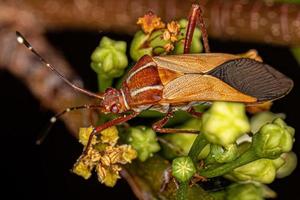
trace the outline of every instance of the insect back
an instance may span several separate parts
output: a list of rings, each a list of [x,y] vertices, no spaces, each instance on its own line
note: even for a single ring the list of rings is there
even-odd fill
[[[228,61],[212,70],[208,74],[217,78],[223,81],[240,92],[250,96],[256,98],[257,102],[273,101],[282,97],[289,93],[293,86],[293,81],[287,77],[283,74],[272,67],[264,63],[256,61],[252,59],[244,58],[237,59]]]

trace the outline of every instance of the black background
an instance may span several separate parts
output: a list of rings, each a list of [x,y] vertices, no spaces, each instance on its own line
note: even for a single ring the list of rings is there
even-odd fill
[[[82,147],[67,131],[62,122],[58,122],[45,142],[42,146],[35,146],[35,140],[37,135],[53,114],[41,107],[39,103],[21,81],[4,71],[0,71],[1,127],[0,125],[1,151],[2,156],[1,163],[0,180],[2,184],[1,191],[2,195],[8,195],[9,199],[20,197],[28,199],[52,199],[56,198],[77,199],[108,199],[136,199],[124,180],[120,180],[115,188],[111,189],[101,185],[95,177],[87,181],[75,175],[70,172],[71,167],[81,153]],[[293,91],[286,97],[275,102],[272,111],[286,113],[287,117],[286,122],[296,129],[296,141],[294,145],[294,151],[299,155],[299,140],[298,131],[300,127],[299,123],[300,115],[298,106],[300,101],[300,67],[287,48],[264,45],[233,42],[226,42],[210,40],[211,48],[213,52],[243,53],[252,48],[256,48],[265,61],[294,80],[295,84]],[[115,39],[130,41],[130,36],[105,33],[95,33],[75,31],[70,32],[48,33],[49,40],[66,58],[85,82],[85,87],[96,92],[97,85],[96,76],[89,66],[91,53],[98,44],[101,36],[107,35]],[[300,176],[299,167],[292,175],[286,178],[277,180],[270,186],[279,194],[278,199],[291,199],[299,194],[296,188]]]

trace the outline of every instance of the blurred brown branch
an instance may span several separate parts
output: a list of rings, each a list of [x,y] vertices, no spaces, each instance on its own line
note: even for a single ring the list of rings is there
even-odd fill
[[[12,74],[22,80],[36,98],[39,100],[43,107],[51,110],[56,113],[61,111],[70,106],[81,105],[90,101],[88,98],[77,93],[68,86],[55,74],[45,67],[41,67],[41,62],[29,51],[23,46],[17,44],[15,32],[16,28],[17,27],[13,26],[5,29],[1,29],[0,34],[0,65],[2,69],[6,69]],[[82,85],[80,78],[76,76],[66,61],[57,53],[54,50],[46,41],[42,35],[37,33],[33,34],[29,34],[27,30],[26,32],[35,47],[37,47],[42,54],[47,55],[47,60],[57,65],[58,70],[62,72],[67,78],[77,84]],[[78,111],[66,115],[62,118],[66,125],[70,130],[72,134],[76,136],[79,127],[90,124],[90,121],[88,112],[82,112]]]
[[[30,0],[24,1],[14,0],[0,1],[0,68],[7,70],[24,82],[43,106],[55,112],[59,112],[68,107],[91,102],[92,100],[74,91],[49,70],[40,66],[40,62],[28,51],[21,46],[17,45],[15,34],[15,30],[21,30],[38,50],[43,54],[47,55],[47,60],[55,64],[62,73],[70,80],[78,84],[82,84],[81,80],[72,70],[67,62],[52,48],[43,35],[44,30],[51,30],[75,28],[94,30],[119,31],[132,34],[136,29],[136,19],[150,9],[166,20],[187,16],[192,1],[169,0],[165,1],[151,0],[125,0],[121,1],[113,0],[108,1],[100,0],[46,0],[42,1]],[[285,45],[300,45],[300,6],[284,4],[265,4],[261,1],[235,0],[211,0],[203,3],[205,15],[208,25],[209,34],[213,37],[223,39],[236,39],[246,41],[264,42]],[[144,172],[133,167],[122,173],[139,199],[151,199],[153,191],[159,190],[158,186],[149,189],[151,183],[158,183],[158,181],[150,179],[152,175],[146,175],[150,180],[143,180],[143,174],[138,175],[135,171]],[[72,134],[77,137],[78,127],[90,125],[89,113],[79,111],[65,115],[63,119]],[[159,162],[165,162],[162,158],[158,158]],[[163,170],[161,169],[157,176],[160,176]],[[199,194],[198,190],[195,194]]]
[[[48,0],[40,1],[30,0],[24,1],[11,0],[0,2],[0,24],[4,24],[8,21],[26,13],[30,14],[38,20],[40,25],[47,29],[61,29],[76,28],[93,30],[116,31],[133,34],[137,27],[135,24],[137,18],[143,15],[146,11],[151,10],[166,20],[177,18],[187,17],[191,4],[194,0],[183,1],[179,0],[168,0],[164,1],[156,0],[124,0],[120,1],[116,0]],[[258,42],[294,46],[300,46],[300,4],[272,3],[272,1],[252,0],[205,0],[200,2],[203,6],[204,13],[208,26],[208,31],[210,36],[215,38]],[[22,19],[23,23],[27,23],[26,18]]]

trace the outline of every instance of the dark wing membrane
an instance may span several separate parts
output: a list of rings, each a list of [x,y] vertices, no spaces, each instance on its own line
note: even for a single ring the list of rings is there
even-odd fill
[[[257,98],[258,102],[274,100],[280,98],[284,96],[292,89],[293,85],[293,81],[270,66],[266,64],[250,59],[244,58],[232,60],[223,64],[207,73],[225,82],[234,88],[243,93],[253,97]]]
[[[221,80],[215,77],[209,75],[193,74],[186,74],[171,81],[164,86],[163,93],[163,97],[160,103],[165,103],[178,104],[187,102],[198,101],[228,101],[248,103],[253,103],[258,102],[256,98],[246,95],[240,92],[234,88],[230,86]]]

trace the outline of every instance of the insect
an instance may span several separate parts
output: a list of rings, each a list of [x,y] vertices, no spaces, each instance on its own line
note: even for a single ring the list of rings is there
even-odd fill
[[[144,110],[156,110],[167,114],[162,119],[153,124],[152,128],[157,132],[164,133],[196,133],[199,131],[165,128],[164,126],[172,116],[175,110],[184,110],[197,116],[201,115],[193,110],[193,106],[202,102],[223,101],[240,102],[248,105],[272,101],[286,95],[293,88],[293,81],[270,66],[251,58],[247,58],[237,55],[221,53],[210,53],[207,35],[199,4],[193,4],[190,14],[184,46],[184,54],[152,57],[148,55],[143,56],[128,73],[120,89],[108,88],[103,94],[98,94],[88,91],[73,84],[68,80],[41,56],[19,32],[17,32],[17,38],[18,42],[23,44],[37,56],[45,65],[61,77],[65,82],[76,90],[87,95],[101,100],[98,105],[86,105],[70,108],[68,108],[51,119],[52,124],[61,115],[72,110],[87,108],[97,108],[104,113],[111,113],[120,114],[119,117],[94,128],[90,136],[85,152],[87,152],[91,145],[92,137],[106,128],[123,123],[135,117]],[[194,30],[198,21],[201,29],[204,46],[206,53],[200,54],[188,54],[190,47]]]

